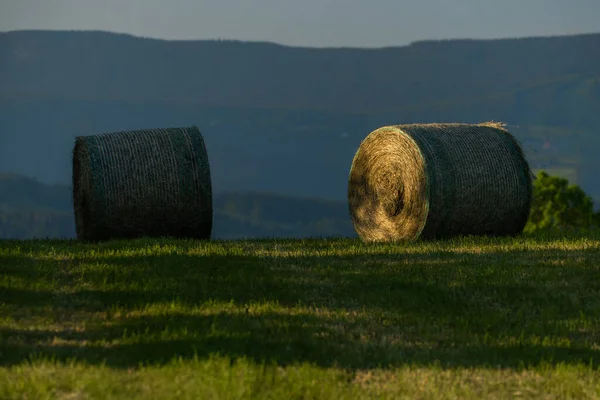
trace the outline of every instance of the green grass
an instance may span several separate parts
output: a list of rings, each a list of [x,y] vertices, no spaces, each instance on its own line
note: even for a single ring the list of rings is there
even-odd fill
[[[96,245],[67,241],[0,241],[0,399],[175,398],[208,399],[233,398],[349,398],[600,398],[600,235],[564,237],[466,238],[449,241],[368,245],[345,239],[224,241],[206,242],[170,240],[113,241]]]

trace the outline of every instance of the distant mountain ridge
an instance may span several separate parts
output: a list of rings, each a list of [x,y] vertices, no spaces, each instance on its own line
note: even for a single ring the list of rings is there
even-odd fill
[[[415,40],[407,44],[372,46],[334,45],[320,46],[292,45],[270,40],[248,40],[232,38],[184,39],[175,39],[155,37],[140,35],[119,31],[110,31],[99,29],[15,29],[0,31],[0,34],[20,34],[24,35],[31,34],[49,33],[58,35],[71,34],[75,33],[80,34],[110,36],[127,37],[133,39],[147,40],[172,43],[177,42],[187,43],[192,42],[245,43],[304,49],[357,49],[374,50],[392,48],[398,48],[421,45],[437,44],[451,42],[486,42],[509,41],[528,39],[529,40],[545,40],[549,39],[581,37],[599,35],[600,31],[570,34],[531,35],[527,36],[495,38],[477,38],[463,37],[453,38],[423,39]]]
[[[600,199],[600,185],[597,181],[600,111],[600,34],[515,39],[419,41],[407,46],[376,48],[306,48],[260,42],[222,41],[166,41],[105,32],[15,31],[0,34],[0,170],[34,177],[44,182],[68,184],[71,178],[71,153],[75,136],[134,129],[195,125],[200,128],[207,145],[215,193],[251,191],[277,193],[293,197],[327,198],[345,202],[349,168],[360,142],[371,131],[384,125],[421,122],[479,122],[493,120],[507,123],[509,131],[527,146],[527,156],[534,169],[549,168],[579,184],[596,199]]]
[[[189,102],[212,105],[318,109],[359,112],[389,111],[399,107],[434,101],[481,96],[488,93],[527,86],[571,75],[592,75],[600,72],[600,58],[595,54],[600,48],[600,34],[542,38],[487,40],[458,40],[417,42],[408,46],[372,49],[346,48],[321,49],[284,46],[271,43],[224,41],[168,41],[101,32],[14,31],[0,34],[0,94],[4,97],[55,97],[67,99]]]

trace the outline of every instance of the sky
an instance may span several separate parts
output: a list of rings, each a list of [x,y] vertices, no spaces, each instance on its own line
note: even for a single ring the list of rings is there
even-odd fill
[[[295,46],[322,47],[376,47],[405,45],[418,40],[464,38],[492,39],[497,38],[600,33],[600,0],[307,0],[0,0],[0,31],[31,29],[74,30],[102,30],[163,39],[234,39],[248,41],[266,41]]]

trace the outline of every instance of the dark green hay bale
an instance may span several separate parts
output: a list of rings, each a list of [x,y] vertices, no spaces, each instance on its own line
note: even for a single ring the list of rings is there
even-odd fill
[[[73,155],[73,198],[77,237],[83,240],[103,240],[120,238],[161,237],[165,236],[210,239],[213,219],[211,174],[204,140],[197,127],[189,127],[118,132],[76,137]]]
[[[426,239],[465,235],[477,235],[506,236],[521,233],[528,219],[532,197],[532,174],[520,146],[513,136],[498,123],[476,124],[413,124],[382,127],[370,133],[362,142],[354,158],[349,176],[348,197],[350,214],[356,231],[364,242]]]

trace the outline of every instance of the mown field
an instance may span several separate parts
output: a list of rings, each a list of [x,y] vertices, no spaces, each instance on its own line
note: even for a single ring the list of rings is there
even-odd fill
[[[0,241],[0,399],[163,399],[314,398],[337,399],[384,398],[600,398],[600,235],[564,237],[470,238],[431,242],[368,245],[349,239],[221,241],[146,240],[109,242],[96,245],[67,241]]]

